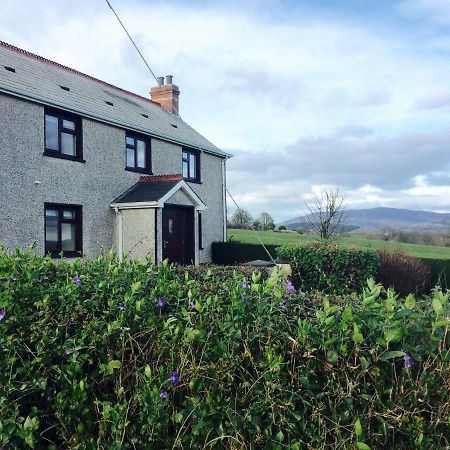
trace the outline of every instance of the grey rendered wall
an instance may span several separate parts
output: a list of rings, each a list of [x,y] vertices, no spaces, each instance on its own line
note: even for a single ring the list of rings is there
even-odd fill
[[[110,202],[139,179],[140,174],[124,171],[124,130],[89,120],[83,119],[83,155],[86,163],[78,162],[43,156],[44,142],[44,110],[43,106],[0,94],[0,240],[9,249],[16,247],[25,248],[35,242],[36,253],[44,253],[44,202],[78,204],[83,206],[83,251],[88,258],[108,252],[112,248],[114,240],[114,213],[109,206]]]
[[[130,209],[121,211],[122,218],[123,240],[123,254],[130,259],[136,259],[142,262],[146,261],[147,254],[150,253],[154,261],[155,251],[155,209],[150,208],[144,209]]]
[[[139,178],[141,174],[125,171],[125,130],[88,119],[83,119],[83,155],[85,163],[43,156],[44,142],[44,106],[0,94],[0,240],[9,250],[16,247],[25,248],[34,243],[37,253],[44,253],[44,202],[78,204],[83,206],[83,251],[88,258],[108,252],[114,245],[116,238],[114,211],[109,207],[111,201],[133,185]],[[189,183],[192,188],[209,208],[202,213],[204,251],[200,251],[200,262],[211,261],[211,242],[223,240],[223,219],[221,158],[207,154],[201,154],[201,184]],[[152,139],[152,164],[154,174],[181,173],[181,146],[156,139]],[[161,218],[158,211],[159,231]],[[161,256],[158,248],[159,260]]]

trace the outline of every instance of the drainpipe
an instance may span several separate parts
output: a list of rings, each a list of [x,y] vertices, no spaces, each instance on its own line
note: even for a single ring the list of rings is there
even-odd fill
[[[122,263],[123,259],[123,217],[118,207],[114,208],[118,222],[118,234],[117,238],[118,244],[119,262]]]
[[[227,240],[227,217],[226,196],[226,161],[229,157],[225,157],[222,161],[222,183],[223,187],[222,191],[223,195],[223,216],[224,220],[223,227],[223,239],[225,243]]]

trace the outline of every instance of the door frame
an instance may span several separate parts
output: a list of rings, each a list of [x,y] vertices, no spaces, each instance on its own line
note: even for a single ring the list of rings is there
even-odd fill
[[[184,233],[181,238],[183,247],[181,251],[180,261],[173,261],[183,265],[196,264],[196,241],[197,229],[196,231],[197,224],[195,218],[196,207],[192,205],[185,205],[165,203],[163,208],[161,208],[161,240],[162,260],[166,259],[164,244],[165,238],[165,232],[164,219],[166,208],[175,209],[182,211],[186,219],[189,223],[189,226],[185,225]]]

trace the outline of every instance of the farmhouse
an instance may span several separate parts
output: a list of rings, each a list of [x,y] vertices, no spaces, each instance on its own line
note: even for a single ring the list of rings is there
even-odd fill
[[[36,252],[68,257],[83,256],[90,258],[114,248],[120,256],[143,260],[149,253],[156,263],[166,258],[184,264],[211,261],[211,242],[224,240],[226,235],[225,163],[229,155],[218,148],[184,122],[179,114],[179,88],[173,83],[172,76],[159,77],[157,86],[151,88],[150,98],[140,96],[39,56],[0,41],[0,241],[7,249],[24,248],[34,244]]]

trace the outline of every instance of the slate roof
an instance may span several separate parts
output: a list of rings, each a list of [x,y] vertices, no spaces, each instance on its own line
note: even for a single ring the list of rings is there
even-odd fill
[[[151,100],[120,88],[39,56],[0,41],[0,92],[6,93],[79,114],[83,116],[131,130],[148,134],[175,143],[201,149],[206,152],[226,157],[230,155],[222,151],[182,120],[180,116],[169,112]],[[7,70],[8,66],[16,71]],[[61,86],[70,89],[64,91]]]
[[[137,183],[136,183],[130,188],[114,200],[113,200],[112,204],[142,202],[157,202],[169,192],[174,187],[184,179],[181,174],[169,174],[165,175],[141,176]],[[200,201],[201,200],[195,192]]]
[[[113,204],[118,203],[150,202],[156,202],[162,198],[166,194],[176,185],[180,182],[178,181],[158,181],[160,182],[148,183],[137,183],[135,184],[112,202]]]

